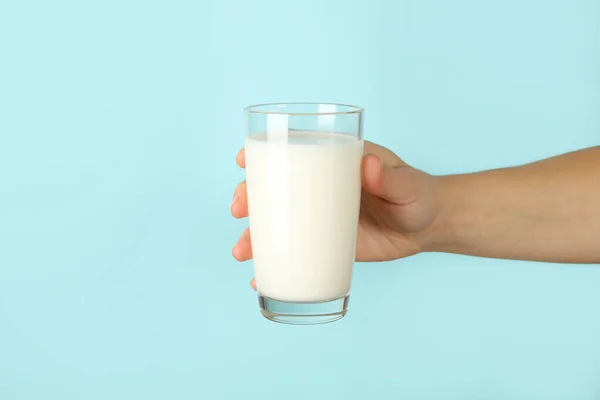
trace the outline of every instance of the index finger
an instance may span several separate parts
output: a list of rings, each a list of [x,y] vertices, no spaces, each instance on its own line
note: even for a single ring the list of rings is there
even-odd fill
[[[236,162],[241,168],[245,168],[246,164],[245,159],[245,149],[241,149],[238,153],[236,157]]]

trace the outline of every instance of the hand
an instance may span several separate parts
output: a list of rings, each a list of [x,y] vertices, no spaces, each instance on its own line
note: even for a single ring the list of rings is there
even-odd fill
[[[427,239],[427,233],[440,213],[439,196],[439,179],[409,166],[391,151],[381,146],[365,141],[362,165],[362,195],[357,240],[356,261],[388,261],[420,253]],[[242,181],[235,190],[233,203],[231,207],[232,215],[237,218],[248,217],[248,209],[246,183]],[[245,229],[232,252],[237,261],[245,261],[252,258],[251,239],[249,229]],[[236,163],[241,167],[245,168],[245,155],[243,149],[236,156]],[[256,289],[254,278],[250,284]]]

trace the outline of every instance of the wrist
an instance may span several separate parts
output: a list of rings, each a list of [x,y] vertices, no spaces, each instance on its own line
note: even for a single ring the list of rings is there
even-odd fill
[[[467,179],[467,175],[447,175],[436,177],[436,186],[433,197],[434,217],[432,222],[420,237],[419,242],[421,252],[446,252],[451,249],[455,240],[455,228],[456,216],[459,214],[460,206],[463,202],[461,195],[465,191],[457,189],[464,186],[464,180]]]

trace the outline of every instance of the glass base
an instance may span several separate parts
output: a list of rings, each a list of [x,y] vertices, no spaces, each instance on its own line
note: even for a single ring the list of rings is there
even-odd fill
[[[258,296],[261,314],[266,318],[272,321],[285,324],[308,325],[328,323],[341,319],[346,315],[349,301],[349,295],[337,299],[321,302],[285,302],[269,298],[260,294]]]

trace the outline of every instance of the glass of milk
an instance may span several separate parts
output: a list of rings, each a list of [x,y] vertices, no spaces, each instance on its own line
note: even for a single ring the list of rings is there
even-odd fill
[[[361,193],[361,162],[363,150],[363,111],[360,107],[338,104],[298,103],[252,105],[245,109],[247,128],[245,149],[250,231],[259,304],[262,315],[276,322],[295,324],[312,324],[330,322],[342,318],[347,311],[355,253]]]

